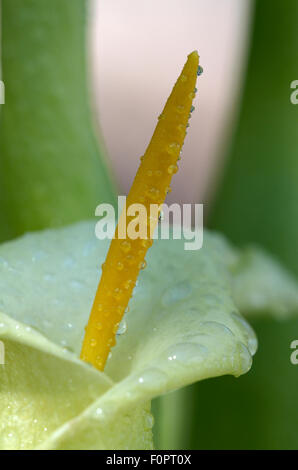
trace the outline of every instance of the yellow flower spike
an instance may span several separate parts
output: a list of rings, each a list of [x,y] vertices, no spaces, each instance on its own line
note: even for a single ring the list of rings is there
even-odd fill
[[[151,237],[158,220],[158,216],[149,219],[147,230],[148,239],[143,238],[131,239],[121,239],[120,226],[124,219],[122,214],[102,269],[102,274],[92,308],[83,343],[81,354],[81,359],[90,363],[98,369],[103,370],[111,348],[116,343],[115,338],[120,322],[127,307],[140,270],[146,268],[145,255],[152,242]],[[186,134],[186,130],[194,96],[199,60],[198,52],[194,51],[190,54],[165,106],[148,147],[144,155],[126,201],[126,207],[140,203],[146,208],[147,214],[150,214],[150,208],[152,204],[161,205],[166,197],[172,177],[178,171],[177,162]],[[127,217],[125,224],[125,230],[133,218]]]

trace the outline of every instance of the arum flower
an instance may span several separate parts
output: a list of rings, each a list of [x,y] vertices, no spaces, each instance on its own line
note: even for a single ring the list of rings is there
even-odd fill
[[[140,239],[132,243],[135,268],[119,269],[120,275],[111,274],[118,254],[119,240],[113,239],[108,252],[108,241],[95,239],[93,222],[82,222],[72,226],[29,234],[0,246],[0,276],[1,290],[0,337],[5,347],[5,363],[0,372],[0,448],[7,449],[149,449],[153,446],[152,434],[153,420],[150,410],[151,399],[195,381],[227,374],[238,376],[250,370],[257,343],[253,330],[239,314],[237,306],[243,304],[253,311],[256,307],[256,291],[262,293],[261,301],[268,306],[277,300],[286,309],[298,302],[295,282],[276,264],[254,250],[251,259],[234,249],[219,235],[205,232],[203,249],[196,251],[183,251],[184,240],[157,240],[147,258],[148,268],[139,274],[139,283],[130,302],[130,308],[119,326],[119,296],[111,298],[107,290],[125,279],[127,273],[134,282],[141,267],[145,251],[135,251]],[[184,136],[193,97],[194,73],[199,57],[193,52],[188,60],[169,100],[140,168],[128,199],[141,196],[138,178],[152,199],[152,188],[147,188],[143,178],[148,164],[159,162],[158,155],[160,148],[168,148],[169,167],[177,161]],[[84,330],[96,288],[99,266],[106,261],[86,332],[81,356],[83,361],[79,359]],[[121,306],[128,302],[135,282],[129,284]],[[159,192],[168,184],[173,172],[169,172],[159,185]],[[272,294],[270,288],[276,280],[285,288]],[[174,137],[177,146],[164,147],[168,139]],[[181,105],[178,121],[171,111]],[[118,337],[113,350],[109,351],[116,333]],[[154,198],[160,203],[159,194],[154,190]],[[269,272],[272,277],[264,280],[264,273]],[[105,308],[110,310],[105,321]]]

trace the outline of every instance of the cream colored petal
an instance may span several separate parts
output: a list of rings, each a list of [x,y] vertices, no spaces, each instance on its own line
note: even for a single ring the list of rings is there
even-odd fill
[[[95,240],[93,223],[86,222],[62,229],[31,234],[0,247],[1,308],[14,319],[2,315],[0,337],[5,344],[7,352],[7,362],[0,376],[2,397],[1,406],[3,433],[2,448],[38,447],[46,448],[152,448],[152,418],[149,411],[151,398],[195,381],[224,374],[241,375],[251,367],[251,355],[256,351],[256,339],[250,327],[239,317],[231,296],[230,275],[227,266],[234,258],[234,254],[225,249],[223,240],[218,236],[205,233],[204,248],[199,251],[184,251],[183,240],[166,240],[156,241],[147,259],[148,267],[141,275],[131,303],[131,310],[126,316],[122,331],[128,330],[120,335],[104,374],[97,371],[76,359],[80,349],[84,326],[87,320],[99,276],[99,267],[104,260],[108,242]]]

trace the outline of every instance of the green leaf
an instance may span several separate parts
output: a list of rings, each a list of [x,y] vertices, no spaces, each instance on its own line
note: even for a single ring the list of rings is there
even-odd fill
[[[298,78],[297,61],[297,53],[298,31],[296,21],[298,13],[298,4],[296,0],[289,0],[286,8],[281,8],[278,0],[265,0],[256,4],[255,20],[252,44],[239,122],[232,147],[213,209],[209,217],[208,226],[224,232],[236,244],[258,243],[277,256],[289,268],[298,275],[298,254],[297,250],[298,228],[297,208],[298,200],[298,165],[297,152],[298,144],[297,121],[297,107],[291,103],[290,96],[293,91],[290,87],[291,82]]]
[[[6,89],[6,103],[1,108],[0,145],[0,208],[1,218],[0,239],[4,240],[21,234],[27,231],[63,225],[93,216],[96,206],[101,202],[115,202],[114,189],[107,170],[103,151],[98,149],[98,144],[95,137],[90,109],[87,79],[86,14],[87,2],[80,0],[2,0],[2,59],[3,79]]]
[[[247,73],[240,119],[229,159],[210,219],[210,226],[224,232],[231,240],[239,245],[247,243],[257,243],[276,255],[285,266],[298,275],[298,253],[297,249],[298,229],[297,207],[298,203],[298,158],[297,107],[290,102],[291,82],[298,78],[297,61],[298,31],[296,21],[298,10],[298,1],[289,0],[285,9],[278,0],[257,1],[251,53]],[[224,379],[212,384],[205,383],[193,389],[193,397],[198,397],[190,416],[198,416],[193,423],[193,438],[187,445],[205,448],[297,449],[298,442],[297,431],[298,416],[295,393],[298,387],[297,368],[290,363],[290,343],[298,337],[298,319],[294,317],[281,321],[268,317],[250,318],[258,334],[260,348],[254,364],[254,371],[231,388],[230,382]],[[200,405],[208,398],[211,402],[216,394],[219,406],[214,411]],[[219,409],[221,413],[221,422],[229,425],[219,428],[216,413]],[[274,282],[273,293],[282,289],[283,283]],[[279,309],[278,302],[274,302],[275,308]]]
[[[0,420],[5,430],[1,435],[0,447],[67,449],[78,448],[150,448],[152,444],[150,399],[196,381],[225,374],[238,376],[248,371],[257,346],[255,335],[249,325],[239,316],[231,295],[231,277],[228,267],[233,250],[218,235],[205,233],[204,246],[201,251],[184,251],[184,240],[157,240],[149,254],[147,269],[141,273],[138,286],[130,303],[130,311],[126,316],[127,332],[119,336],[104,373],[97,371],[77,359],[99,274],[99,267],[105,258],[109,242],[95,240],[93,223],[84,222],[66,228],[25,235],[16,241],[3,244],[0,248],[1,309],[4,313],[0,315],[0,337],[5,345],[8,362],[0,372]],[[36,433],[34,419],[39,423],[40,428],[49,430]],[[65,410],[59,412],[64,402]]]

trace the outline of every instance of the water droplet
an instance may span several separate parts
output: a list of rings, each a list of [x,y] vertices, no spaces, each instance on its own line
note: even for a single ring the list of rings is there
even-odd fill
[[[45,252],[41,251],[38,251],[34,253],[31,259],[32,259],[32,262],[34,262],[38,261],[42,259],[46,256]]]
[[[204,333],[208,335],[219,335],[234,336],[234,333],[225,325],[219,322],[215,321],[208,321],[200,323],[199,328],[200,333]]]
[[[142,270],[146,268],[147,264],[145,260],[144,260],[140,262],[139,265],[139,269],[143,269]]]
[[[178,166],[176,165],[171,165],[167,168],[167,172],[172,175],[173,174],[177,173],[178,169]]]
[[[153,171],[152,170],[148,170],[147,172],[147,176],[151,177],[153,175]]]
[[[173,143],[169,144],[168,149],[168,153],[172,155],[177,155],[177,154],[180,150],[180,145],[178,143],[172,142]]]
[[[71,280],[70,282],[70,286],[75,289],[81,289],[83,286],[82,282],[81,282],[77,280]]]
[[[159,212],[158,220],[160,221],[164,220],[164,212],[162,211]]]
[[[138,385],[149,390],[153,390],[164,391],[167,383],[167,375],[161,370],[157,368],[153,367],[144,370],[140,376],[139,374],[137,381]]]
[[[124,253],[128,253],[131,249],[131,243],[129,241],[125,240],[123,241],[122,241],[120,245],[121,249]]]
[[[103,327],[102,324],[103,323],[97,322],[95,326],[97,330],[100,330],[98,331],[102,330]]]
[[[117,331],[117,336],[122,335],[127,331],[127,323],[124,319],[120,322],[119,327]]]
[[[132,255],[127,255],[126,258],[127,263],[130,265],[131,265],[135,264],[136,260],[134,256]]]
[[[63,263],[64,266],[69,267],[73,267],[75,263],[75,261],[72,257],[69,257],[65,258],[65,259]]]
[[[238,345],[238,350],[240,354],[241,366],[241,373],[245,373],[249,370],[250,370],[252,363],[252,357],[247,347],[241,342],[239,342]]]
[[[233,311],[231,315],[241,329],[247,341],[249,351],[252,356],[256,353],[258,345],[258,341],[256,335],[254,331],[247,321],[237,313]]]
[[[178,113],[183,113],[185,108],[184,107],[183,105],[178,105],[177,108],[176,107]]]
[[[160,191],[156,188],[154,187],[149,188],[146,192],[146,194],[150,199],[154,200],[158,199],[159,195],[160,195]]]
[[[123,263],[119,262],[118,262],[116,266],[116,267],[118,271],[122,271],[124,267]]]
[[[102,357],[99,355],[97,355],[95,360],[97,367],[101,368],[103,364]]]
[[[113,335],[113,337],[109,339],[107,343],[109,345],[107,346],[113,347],[116,343],[115,337]]]
[[[93,337],[90,341],[90,345],[91,347],[95,347],[97,344],[97,340],[94,338]]]
[[[123,293],[122,289],[118,288],[115,288],[113,293],[113,297],[117,300],[120,300]]]
[[[203,66],[202,68],[199,64],[197,71],[197,76],[199,76],[203,74]]]
[[[169,362],[173,362],[172,361],[184,364],[185,365],[192,365],[198,362],[202,362],[206,357],[208,353],[208,349],[204,346],[199,344],[191,343],[179,343],[169,348],[166,352],[166,356]]]
[[[119,316],[123,316],[122,315],[124,312],[124,307],[120,305],[119,304],[116,308],[116,312]]]
[[[9,266],[9,264],[4,258],[0,257],[0,263],[1,267],[4,267],[5,268]]]
[[[162,297],[162,304],[166,306],[171,305],[179,301],[183,300],[187,298],[191,295],[192,291],[192,288],[188,281],[184,281],[184,282],[179,283],[168,288],[164,293]]]
[[[123,285],[124,289],[128,290],[132,288],[133,286],[133,280],[129,279],[125,281]]]
[[[151,239],[142,239],[141,242],[140,241],[142,247],[146,249],[152,246],[153,242]]]

